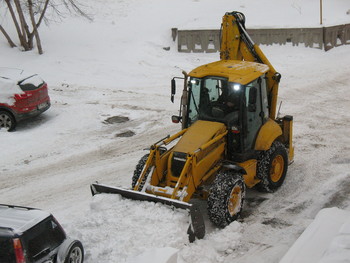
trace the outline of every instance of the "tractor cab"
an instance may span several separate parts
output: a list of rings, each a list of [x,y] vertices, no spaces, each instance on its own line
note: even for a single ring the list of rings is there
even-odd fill
[[[232,160],[241,161],[251,158],[254,151],[255,140],[260,127],[269,119],[269,113],[267,91],[266,79],[265,75],[269,68],[265,65],[252,62],[228,60],[211,63],[197,68],[187,74],[187,82],[184,95],[187,99],[183,101],[182,110],[183,108],[182,116],[183,128],[188,128],[198,120],[224,123],[229,131],[228,136],[228,153]]]

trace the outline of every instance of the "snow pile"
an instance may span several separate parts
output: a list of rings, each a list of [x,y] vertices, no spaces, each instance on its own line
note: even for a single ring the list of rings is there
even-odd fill
[[[3,103],[8,105],[12,105],[16,102],[15,101],[14,95],[23,93],[22,91],[17,85],[14,81],[0,77],[0,84],[1,88],[0,97],[0,103]]]
[[[317,215],[315,219],[307,228],[290,249],[280,262],[281,263],[329,263],[333,262],[344,263],[349,262],[350,258],[350,211],[346,211],[335,208],[328,208],[320,211]]]
[[[221,230],[216,230],[206,235],[203,240],[198,240],[194,243],[186,246],[179,252],[178,263],[186,263],[184,262],[200,263],[223,262],[227,256],[235,257],[236,253],[236,248],[239,246],[240,242],[242,228],[241,224],[237,222],[233,222],[228,226]]]
[[[116,259],[120,262],[125,262],[142,253],[154,248],[172,247],[173,248],[180,247],[184,244],[188,243],[188,238],[186,233],[189,223],[189,217],[187,211],[179,209],[173,209],[167,206],[150,202],[145,202],[122,199],[120,195],[115,195],[99,194],[94,197],[90,205],[90,210],[78,221],[72,222],[75,227],[72,231],[69,225],[65,226],[72,235],[80,238],[85,245],[86,255],[87,262],[98,262],[105,263],[112,262]]]
[[[22,72],[21,70],[5,68],[4,67],[0,67],[0,88],[1,86],[0,93],[0,103],[8,104],[9,105],[13,105],[15,102],[14,94],[22,94],[23,92],[19,86],[17,85],[17,81],[21,80],[20,76],[21,76]]]
[[[86,254],[86,262],[98,262],[102,263],[113,262],[120,262],[135,263],[150,262],[144,259],[152,257],[153,262],[175,262],[182,263],[189,262],[193,263],[200,262],[221,262],[229,255],[234,256],[236,249],[240,242],[242,228],[241,223],[234,222],[222,230],[217,229],[206,235],[204,239],[198,240],[194,243],[189,243],[186,232],[189,225],[189,214],[187,210],[176,209],[157,203],[124,199],[120,195],[104,194],[99,194],[94,196],[90,204],[90,209],[77,219],[63,225],[68,234],[79,239],[84,243]]]

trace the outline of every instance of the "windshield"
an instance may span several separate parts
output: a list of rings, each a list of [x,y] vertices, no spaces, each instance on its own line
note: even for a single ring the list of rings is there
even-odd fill
[[[240,106],[240,101],[244,88],[242,85],[232,82],[228,82],[226,78],[216,77],[207,77],[202,79],[192,78],[189,81],[190,94],[189,103],[189,118],[190,124],[199,119],[213,121],[217,121],[231,124],[238,124],[238,113]]]
[[[18,82],[19,85],[23,91],[27,91],[34,90],[38,89],[44,82],[38,75],[33,75],[31,76],[26,78]]]

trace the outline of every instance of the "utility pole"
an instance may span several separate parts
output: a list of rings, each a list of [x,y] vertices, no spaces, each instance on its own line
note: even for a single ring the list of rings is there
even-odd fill
[[[323,10],[322,9],[322,0],[320,0],[320,24],[322,25],[323,18],[322,17]]]

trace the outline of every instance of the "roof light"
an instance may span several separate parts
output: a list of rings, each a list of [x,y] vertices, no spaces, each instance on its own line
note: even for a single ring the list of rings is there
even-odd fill
[[[239,91],[241,89],[241,85],[239,84],[234,84],[233,88],[235,92],[236,91]]]

